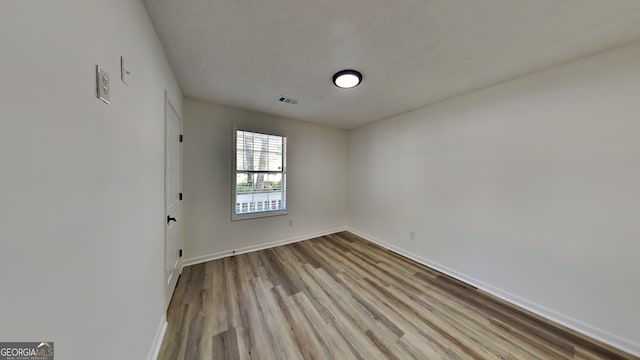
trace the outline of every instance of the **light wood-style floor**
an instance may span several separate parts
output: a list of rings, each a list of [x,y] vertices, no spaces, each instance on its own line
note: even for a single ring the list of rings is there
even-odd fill
[[[347,232],[343,232],[306,241],[213,261],[185,268],[168,311],[169,324],[159,356],[161,360],[188,359],[520,359],[638,359],[624,353],[577,335],[502,302],[470,286],[388,251]]]

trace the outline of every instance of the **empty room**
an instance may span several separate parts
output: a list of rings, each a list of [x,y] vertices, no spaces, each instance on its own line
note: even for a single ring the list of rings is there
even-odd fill
[[[237,0],[1,0],[0,5],[0,148],[2,193],[0,271],[0,360],[348,359],[640,359],[640,3],[636,0],[407,0],[397,1],[331,0],[314,2]]]

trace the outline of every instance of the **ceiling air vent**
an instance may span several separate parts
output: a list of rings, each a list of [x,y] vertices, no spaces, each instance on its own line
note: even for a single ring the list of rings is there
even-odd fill
[[[278,96],[278,101],[281,102],[293,105],[297,104],[299,101],[299,100],[291,98],[284,96],[280,96],[279,98]]]

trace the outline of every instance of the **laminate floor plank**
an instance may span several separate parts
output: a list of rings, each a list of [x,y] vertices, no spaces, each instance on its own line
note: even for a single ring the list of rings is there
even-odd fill
[[[338,278],[354,295],[360,302],[377,309],[384,314],[405,333],[414,333],[428,342],[434,344],[441,353],[451,355],[456,353],[452,351],[452,345],[449,340],[436,330],[421,323],[414,312],[407,313],[393,303],[384,298],[378,291],[378,289],[374,287],[364,279],[366,281],[356,281],[339,273]],[[461,358],[456,355],[456,359]]]
[[[466,284],[347,232],[340,232],[301,242],[220,259],[187,267],[183,270],[167,313],[168,326],[159,354],[158,360],[227,359],[231,360],[328,359],[400,359],[455,360],[478,359],[530,360],[565,359],[578,360],[619,359],[640,360],[636,357],[565,328]]]
[[[240,356],[236,329],[233,327],[229,328],[229,329],[214,336],[211,341],[212,357],[214,359],[239,360]]]
[[[276,299],[286,318],[288,324],[296,335],[295,337],[301,352],[303,359],[326,359],[329,355],[326,345],[318,335],[313,326],[307,320],[293,300],[285,292],[282,287],[278,286],[272,290]]]

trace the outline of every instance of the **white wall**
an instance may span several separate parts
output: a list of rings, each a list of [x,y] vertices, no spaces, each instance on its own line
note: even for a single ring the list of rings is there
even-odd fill
[[[500,296],[640,355],[640,289],[639,285],[640,210],[640,43],[610,51],[356,129],[349,132],[348,223],[351,228]]]
[[[55,341],[56,359],[145,359],[164,312],[163,294],[164,224],[164,89],[168,89],[175,103],[181,106],[182,97],[141,0],[57,0],[53,1],[0,1],[0,114],[0,163],[2,167],[0,190],[3,205],[0,209],[0,299],[0,341]],[[111,106],[95,98],[95,64],[109,70],[112,82]],[[124,55],[133,74],[128,87],[119,81],[119,55]]]
[[[285,118],[189,99],[184,100],[184,162],[183,166],[185,233],[185,259],[189,263],[227,255],[232,251],[254,249],[272,242],[300,239],[344,227],[346,216],[346,186],[347,138],[346,131]],[[288,215],[237,221],[231,221],[232,139],[233,123],[248,125],[269,130],[278,130],[287,134],[287,198]],[[293,226],[289,226],[289,220],[293,220]]]

